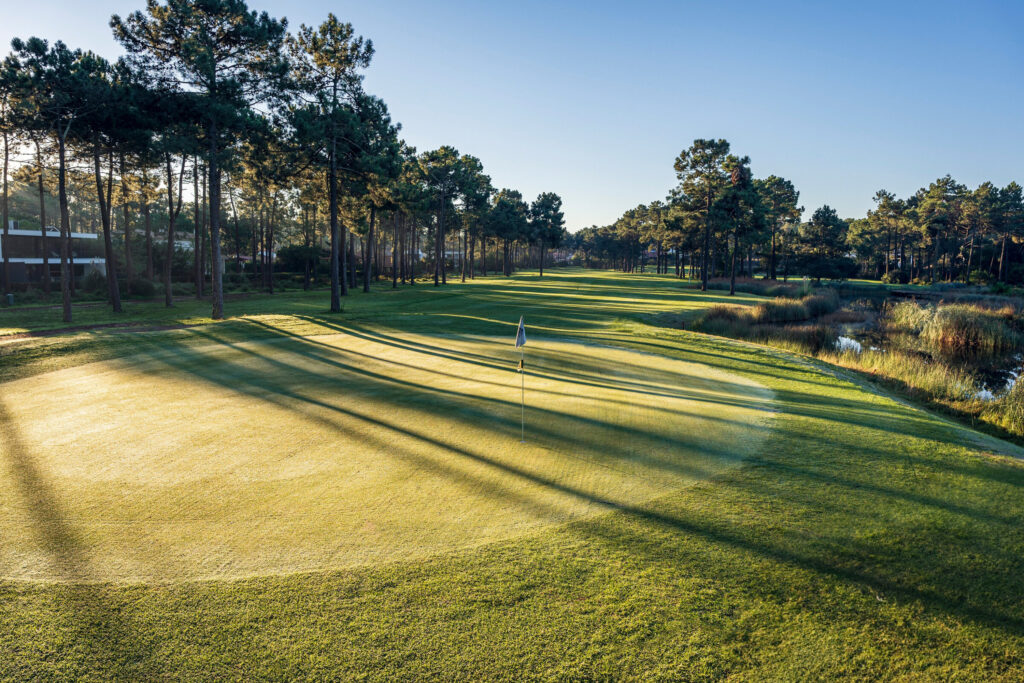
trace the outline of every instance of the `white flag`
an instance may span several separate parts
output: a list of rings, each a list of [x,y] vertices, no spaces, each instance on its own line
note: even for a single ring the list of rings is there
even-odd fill
[[[519,324],[515,341],[515,348],[526,345],[526,336],[524,322],[522,315]]]

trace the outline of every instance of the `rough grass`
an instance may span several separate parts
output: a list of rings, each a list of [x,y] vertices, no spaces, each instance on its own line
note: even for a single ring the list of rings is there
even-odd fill
[[[1024,346],[1024,336],[1011,325],[1014,313],[1013,307],[990,308],[977,304],[955,303],[923,306],[914,302],[902,302],[890,308],[883,322],[892,330],[915,336],[927,351],[936,355],[951,357],[974,357],[1004,353]]]
[[[1010,390],[983,408],[983,416],[986,420],[998,425],[1013,434],[1024,435],[1024,382],[1018,380]]]
[[[842,366],[857,369],[901,383],[911,395],[926,399],[932,399],[952,403],[965,401],[974,397],[978,390],[976,381],[971,373],[961,368],[953,367],[945,363],[930,361],[917,354],[898,350],[880,351],[866,349],[859,353],[827,351],[817,354],[820,359]]]
[[[876,393],[841,375],[781,352],[648,324],[668,310],[711,306],[724,298],[677,288],[670,278],[554,271],[544,277],[494,278],[462,286],[353,297],[344,316],[324,316],[324,295],[247,301],[280,328],[301,332],[309,322],[354,324],[392,336],[435,334],[510,337],[521,312],[538,327],[575,341],[620,346],[745,377],[772,389],[777,413],[763,444],[742,466],[645,502],[616,506],[571,487],[566,491],[608,511],[506,540],[421,559],[359,568],[247,579],[144,584],[0,582],[0,677],[17,680],[120,679],[603,679],[608,678],[774,680],[1019,680],[1024,664],[1024,471],[1015,448]],[[55,368],[204,344],[181,330],[123,335],[105,331],[22,341],[0,363],[0,377],[31,377]],[[73,559],[83,543],[54,498],[35,496],[36,530]],[[274,338],[243,319],[201,327],[203,332],[232,343]],[[47,491],[27,460],[22,490]],[[511,497],[503,502],[514,513],[520,504]]]
[[[836,336],[828,325],[817,323],[799,324],[833,312],[840,306],[840,300],[834,291],[826,290],[800,299],[780,297],[752,305],[716,304],[697,316],[692,327],[704,333],[771,344],[778,347],[805,353],[815,353],[833,344]]]

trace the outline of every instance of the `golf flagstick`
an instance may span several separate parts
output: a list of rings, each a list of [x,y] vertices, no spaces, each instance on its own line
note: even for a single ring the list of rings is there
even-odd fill
[[[525,361],[525,344],[521,348],[521,359],[520,363],[521,373],[521,443],[525,443]]]
[[[523,317],[521,316],[516,334],[515,347],[521,349],[521,358],[519,366],[519,370],[521,374],[521,443],[525,443],[525,349],[526,339],[524,321]]]

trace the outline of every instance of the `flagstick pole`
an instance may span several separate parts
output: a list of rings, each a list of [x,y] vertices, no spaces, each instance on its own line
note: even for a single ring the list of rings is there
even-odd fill
[[[525,343],[521,348],[521,443],[525,443],[525,362]]]

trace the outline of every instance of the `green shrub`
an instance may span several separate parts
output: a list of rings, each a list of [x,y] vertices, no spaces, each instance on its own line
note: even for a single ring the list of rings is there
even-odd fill
[[[973,356],[1002,353],[1017,348],[1024,343],[1024,337],[1010,325],[1010,320],[1016,308],[1012,305],[1003,305],[997,308],[999,300],[990,302],[962,303],[949,303],[923,306],[913,302],[901,302],[889,308],[884,315],[884,323],[891,333],[902,333],[916,336],[920,348],[930,353],[948,356]]]
[[[46,302],[55,297],[53,294],[48,295],[41,289],[31,286],[27,286],[25,290],[16,297],[16,304],[20,305],[25,304],[33,304]],[[52,283],[54,291],[59,291],[60,285],[59,281]]]
[[[907,284],[909,281],[909,276],[906,272],[897,270],[886,273],[882,276],[881,281],[887,284]]]
[[[1008,431],[1019,436],[1024,436],[1024,381],[1018,380],[1011,389],[991,406],[989,412],[994,414],[996,419],[994,421]]]
[[[800,296],[800,286],[792,283],[784,283],[772,280],[749,278],[737,278],[735,285],[736,291],[763,296],[785,296],[796,297]],[[714,290],[729,290],[731,283],[730,278],[715,278],[709,280],[708,287]]]
[[[905,352],[897,350],[877,351],[868,349],[859,354],[828,352],[818,355],[823,360],[841,366],[854,368],[899,382],[912,394],[922,394],[927,398],[950,402],[960,402],[973,398],[979,389],[974,376],[962,368],[952,367],[942,362],[932,360],[922,354]]]
[[[766,325],[757,329],[756,340],[765,344],[810,355],[814,355],[825,349],[833,348],[837,338],[837,334],[832,326],[824,324],[811,324],[797,325],[792,324],[783,326],[775,325]]]
[[[156,296],[156,286],[152,281],[144,279],[134,279],[130,284],[128,292],[130,296],[138,298],[152,298]]]
[[[94,294],[99,294],[106,293],[107,289],[107,279],[103,274],[93,269],[90,273],[83,278],[80,284],[81,289]]]
[[[976,269],[970,272],[970,282],[977,284],[986,284],[990,282],[992,278],[991,274],[985,270]]]
[[[699,331],[709,334],[734,338],[744,338],[748,336],[751,325],[751,318],[747,310],[738,306],[722,305],[716,305],[708,309],[694,321],[693,328]]]

